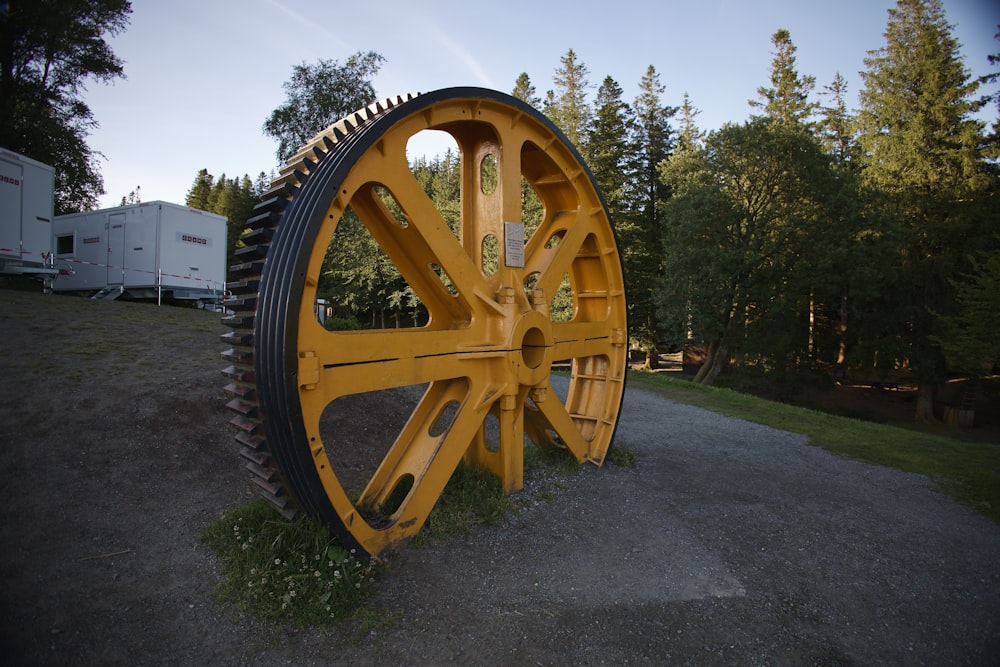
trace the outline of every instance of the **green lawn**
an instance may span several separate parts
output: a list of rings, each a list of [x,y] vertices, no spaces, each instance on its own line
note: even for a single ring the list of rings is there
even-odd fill
[[[688,381],[657,374],[632,372],[628,379],[679,402],[699,406],[712,411],[808,436],[812,444],[839,455],[875,464],[926,475],[938,481],[943,490],[1000,523],[1000,444],[963,441],[903,428],[836,416],[814,410],[788,405],[725,389],[696,385]]]

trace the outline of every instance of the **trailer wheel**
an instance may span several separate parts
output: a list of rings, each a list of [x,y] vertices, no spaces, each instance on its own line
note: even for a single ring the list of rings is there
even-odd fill
[[[540,446],[565,448],[578,461],[601,465],[614,433],[623,394],[626,362],[626,304],[620,259],[606,207],[587,166],[562,133],[538,111],[507,95],[477,88],[457,88],[379,102],[334,124],[291,158],[244,235],[243,262],[234,268],[228,353],[232,418],[256,487],[288,516],[300,508],[324,520],[343,543],[373,557],[419,531],[461,460],[496,473],[508,494],[522,488],[525,438]],[[330,331],[320,323],[315,306],[331,267],[325,258],[344,252],[360,233],[398,273],[407,298],[418,318],[415,326]],[[454,137],[461,160],[461,191],[455,208],[432,200],[412,171],[406,152],[409,139],[423,130],[441,130]],[[365,444],[375,461],[358,476],[355,451],[345,451],[336,424],[338,410],[376,410],[388,420],[399,418],[390,442]],[[536,227],[523,225],[525,193],[531,188],[545,211]],[[553,381],[552,368],[564,364],[569,380]],[[383,402],[364,404],[373,395]]]

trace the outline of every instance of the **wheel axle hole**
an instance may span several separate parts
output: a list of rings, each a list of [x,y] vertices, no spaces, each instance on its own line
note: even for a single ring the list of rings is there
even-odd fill
[[[521,353],[523,362],[528,368],[535,369],[539,367],[544,359],[546,347],[545,338],[543,332],[538,327],[532,327],[526,331],[525,335],[522,342]]]

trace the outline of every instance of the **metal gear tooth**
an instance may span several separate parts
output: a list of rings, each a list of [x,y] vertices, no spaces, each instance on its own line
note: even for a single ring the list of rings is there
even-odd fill
[[[252,342],[252,332],[242,332],[233,331],[220,335],[220,339],[223,343],[235,346],[249,346]]]
[[[250,277],[259,278],[263,267],[263,261],[251,261],[249,262],[244,262],[232,265],[229,270],[230,275],[233,276],[247,277],[246,280]]]
[[[247,220],[246,227],[249,229],[254,229],[262,227],[269,227],[273,228],[277,223],[276,214],[272,211],[266,211],[253,216]]]
[[[296,185],[287,181],[282,183],[280,178],[273,182],[271,188],[264,195],[268,197],[290,199],[294,196],[297,191]]]
[[[249,245],[236,250],[234,254],[236,257],[242,260],[259,258],[260,259],[266,258],[268,246],[264,245]]]
[[[260,245],[265,243],[269,243],[274,233],[274,228],[266,226],[260,226],[250,229],[241,235],[240,240],[247,245]]]
[[[253,365],[252,353],[245,350],[241,350],[236,348],[231,348],[222,352],[222,357],[235,364],[240,365]]]
[[[227,283],[227,289],[234,294],[239,295],[251,294],[256,295],[259,288],[259,280],[249,279],[245,278],[237,281],[231,281]]]
[[[257,453],[262,458],[270,458],[270,454],[265,447],[265,439],[259,434],[252,434],[241,431],[236,435],[235,439],[242,445],[241,449],[248,449]],[[252,382],[252,378],[249,380]]]
[[[224,392],[228,395],[245,400],[255,400],[254,396],[255,390],[254,385],[248,383],[236,381],[228,384],[224,387]]]
[[[264,197],[266,198],[253,208],[255,212],[266,212],[270,214],[280,214],[287,205],[287,200],[276,197]]]
[[[290,182],[294,183],[296,179],[295,172],[299,165],[297,161],[296,163],[285,165],[279,172],[278,176],[273,179],[270,185],[270,191],[275,191],[279,186]]]
[[[244,313],[238,315],[234,309],[234,314],[222,318],[222,323],[225,325],[230,327],[234,330],[252,330],[254,321],[253,315],[248,315]]]

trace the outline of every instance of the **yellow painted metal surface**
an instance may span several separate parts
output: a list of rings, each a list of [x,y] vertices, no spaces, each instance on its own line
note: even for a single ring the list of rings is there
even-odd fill
[[[334,509],[354,537],[373,555],[419,530],[461,458],[498,474],[508,494],[523,488],[524,436],[542,445],[566,447],[580,462],[602,463],[612,437],[623,390],[626,353],[626,305],[619,255],[604,205],[575,153],[539,118],[495,99],[449,99],[401,119],[355,162],[331,203],[310,260],[298,320],[299,398],[315,466]],[[347,207],[355,212],[425,305],[430,319],[424,327],[359,331],[327,331],[317,320],[313,306],[327,245]],[[327,405],[343,396],[412,385],[427,386],[415,410],[358,499],[348,499],[320,433],[320,419]],[[416,180],[405,157],[408,139],[426,128],[444,130],[454,137],[461,153],[461,223],[457,236]],[[544,203],[544,219],[522,246],[522,177]],[[549,304],[568,275],[574,311],[569,321],[552,321]],[[387,519],[371,526],[358,508],[384,506],[395,493],[409,490]],[[549,382],[555,362],[570,362],[569,395],[562,399]],[[496,185],[484,185],[482,163],[488,159],[496,163]],[[402,208],[404,224],[385,205],[386,192]],[[496,266],[487,266],[486,247],[497,248]],[[491,435],[486,426],[489,416],[497,425]]]

